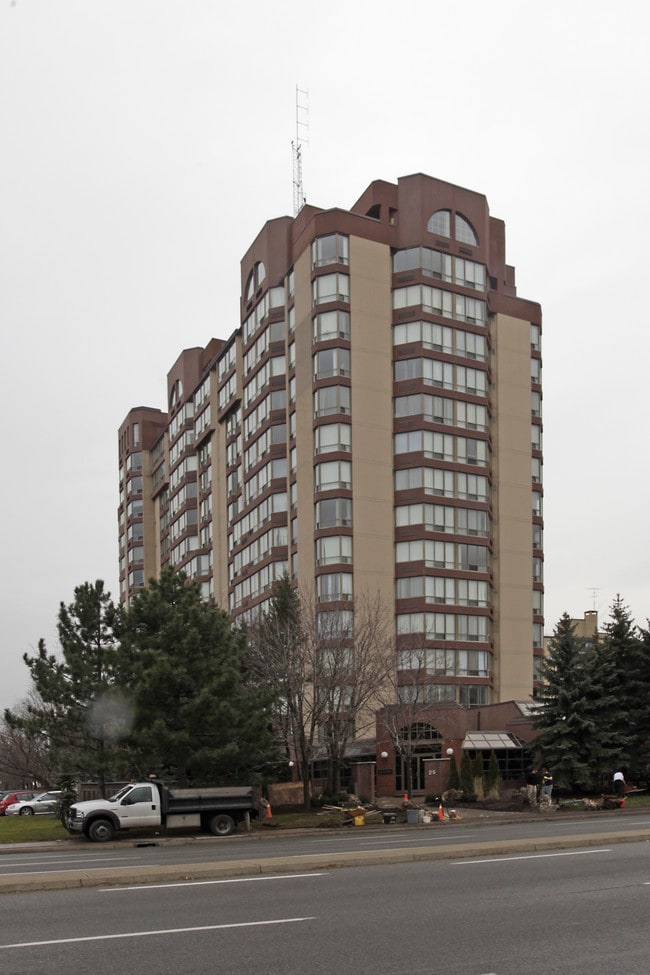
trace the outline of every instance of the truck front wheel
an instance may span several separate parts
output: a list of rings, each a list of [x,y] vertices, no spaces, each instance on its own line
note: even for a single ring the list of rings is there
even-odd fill
[[[89,826],[87,830],[87,835],[90,840],[94,842],[107,842],[113,839],[115,831],[111,822],[106,819],[95,819]]]
[[[211,833],[216,836],[225,836],[229,835],[235,831],[236,825],[234,821],[229,815],[223,814],[217,814],[210,820],[209,827]]]

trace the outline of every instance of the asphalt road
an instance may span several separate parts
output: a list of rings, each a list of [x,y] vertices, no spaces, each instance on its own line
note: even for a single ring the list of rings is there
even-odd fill
[[[344,972],[364,975],[522,975],[530,969],[545,975],[593,975],[594,971],[614,972],[618,975],[646,975],[649,969],[650,847],[647,842],[476,858],[470,857],[261,876],[145,885],[122,885],[19,894],[4,899],[0,940],[0,972],[89,972],[100,975],[121,971],[192,975],[240,975],[243,971],[263,975],[317,975]]]
[[[287,833],[258,833],[221,839],[209,837],[162,840],[127,837],[113,844],[91,844],[81,839],[50,847],[38,845],[26,850],[6,850],[0,858],[0,893],[110,884],[168,882],[194,878],[203,879],[415,861],[558,849],[580,845],[589,846],[650,840],[650,817],[645,813],[627,816],[613,814],[563,818],[561,814],[544,820],[491,823],[447,823],[428,826],[371,827]]]

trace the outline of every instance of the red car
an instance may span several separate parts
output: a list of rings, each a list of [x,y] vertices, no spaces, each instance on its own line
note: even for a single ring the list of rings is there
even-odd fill
[[[14,803],[33,799],[36,795],[40,794],[43,790],[18,790],[14,791],[7,791],[0,794],[0,815],[4,817],[6,808],[10,805]]]

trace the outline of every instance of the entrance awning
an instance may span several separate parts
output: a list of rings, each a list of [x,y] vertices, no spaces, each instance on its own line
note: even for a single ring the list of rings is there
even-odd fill
[[[507,732],[488,732],[468,732],[465,737],[462,747],[463,750],[477,750],[486,751],[509,749],[521,749],[521,743],[511,734]]]

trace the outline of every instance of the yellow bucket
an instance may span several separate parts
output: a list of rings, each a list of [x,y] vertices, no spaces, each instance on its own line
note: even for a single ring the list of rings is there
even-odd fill
[[[354,825],[357,826],[364,826],[365,824],[365,817],[363,816],[355,816],[354,819]]]

